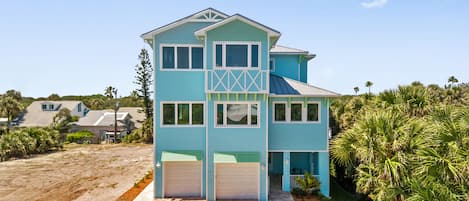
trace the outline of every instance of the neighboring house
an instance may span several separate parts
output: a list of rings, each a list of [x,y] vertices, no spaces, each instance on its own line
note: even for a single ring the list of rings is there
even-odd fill
[[[115,114],[113,110],[90,110],[85,117],[80,118],[78,122],[72,123],[74,124],[73,131],[87,130],[92,132],[96,135],[95,142],[103,141],[114,141],[114,124]],[[117,133],[120,134],[116,137],[119,139],[129,133],[136,128],[140,128],[145,117],[143,113],[139,112],[140,108],[134,107],[121,107],[117,113]]]
[[[53,123],[53,118],[62,108],[66,108],[70,110],[72,116],[76,116],[81,117],[85,116],[89,110],[81,101],[33,101],[27,108],[21,116],[18,121],[18,126],[23,127],[46,127]]]
[[[331,96],[336,98],[339,94],[307,84],[308,61],[315,57],[306,51],[276,45],[281,33],[239,14],[230,16],[214,9],[209,8],[143,34],[142,38],[151,46],[154,52],[155,72],[155,134],[155,197],[201,197],[208,200],[229,199],[241,199],[268,200],[269,189],[276,190],[290,191],[294,185],[294,178],[307,171],[319,178],[321,185],[320,190],[324,195],[329,196],[328,110]]]
[[[3,127],[7,127],[8,123],[8,118],[1,118],[0,116],[0,128]]]

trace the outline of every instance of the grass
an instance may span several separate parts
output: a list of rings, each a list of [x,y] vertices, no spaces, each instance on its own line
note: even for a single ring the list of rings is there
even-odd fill
[[[333,177],[331,177],[330,182],[331,192],[331,196],[333,201],[358,201],[358,199],[352,194],[341,187]]]

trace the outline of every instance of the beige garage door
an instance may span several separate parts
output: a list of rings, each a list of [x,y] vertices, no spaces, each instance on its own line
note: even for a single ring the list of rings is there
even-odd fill
[[[258,199],[259,193],[259,163],[217,163],[216,166],[216,199]]]
[[[201,197],[201,175],[202,167],[200,161],[190,162],[164,162],[164,178],[164,197]]]

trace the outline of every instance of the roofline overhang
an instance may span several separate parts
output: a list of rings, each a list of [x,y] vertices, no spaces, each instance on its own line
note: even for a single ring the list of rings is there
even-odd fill
[[[201,16],[202,14],[203,13],[209,10],[210,10],[216,13],[220,16],[224,18],[230,17],[228,15],[222,12],[212,8],[208,8],[188,16],[180,19],[168,24],[159,27],[147,32],[140,35],[140,37],[146,41],[149,40],[153,40],[153,36],[160,33],[171,29],[191,21],[192,18],[196,18]],[[219,20],[217,21],[221,21],[223,20]]]
[[[235,14],[235,15],[229,17],[223,20],[203,28],[198,30],[194,32],[195,36],[199,38],[201,37],[205,37],[207,32],[218,27],[233,21],[235,20],[239,20],[245,23],[255,27],[266,32],[271,39],[274,39],[276,42],[281,35],[281,33],[280,32],[271,28],[261,24],[255,21],[243,16],[239,14]]]

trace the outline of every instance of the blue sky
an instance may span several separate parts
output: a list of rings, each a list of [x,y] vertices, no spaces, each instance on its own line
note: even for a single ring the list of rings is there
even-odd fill
[[[150,48],[139,38],[140,34],[209,7],[231,14],[239,13],[278,30],[283,34],[278,44],[307,50],[318,55],[309,64],[308,83],[344,94],[353,94],[353,87],[358,86],[362,93],[366,91],[364,84],[368,79],[374,83],[371,91],[378,92],[417,80],[427,84],[433,83],[444,85],[450,75],[455,75],[460,81],[469,82],[469,0],[362,0],[256,1],[183,1],[173,0],[164,2],[156,1],[97,1],[93,0],[65,1],[58,0],[30,1],[0,1],[0,94],[9,89],[19,90],[26,96],[40,97],[56,93],[60,95],[82,95],[103,93],[105,87],[111,85],[117,87],[120,95],[127,95],[137,87],[134,83],[134,67],[137,62],[137,56],[141,48]]]

